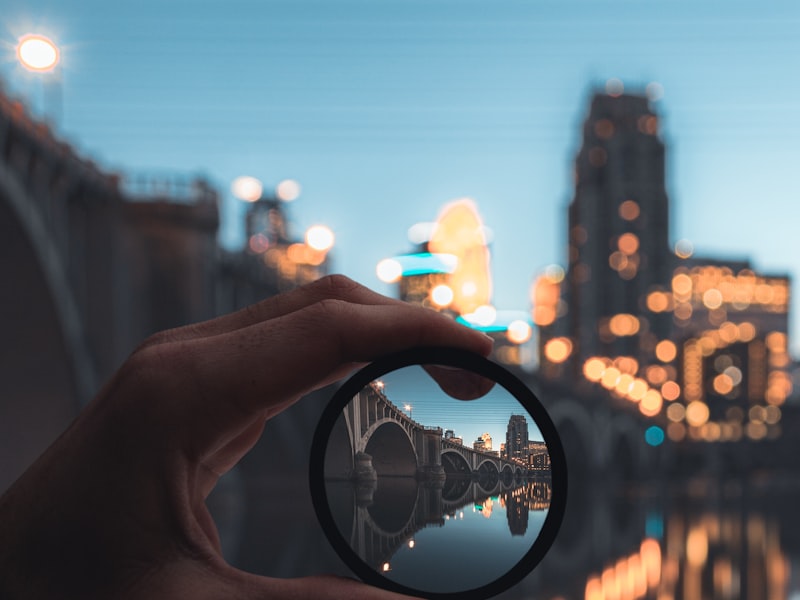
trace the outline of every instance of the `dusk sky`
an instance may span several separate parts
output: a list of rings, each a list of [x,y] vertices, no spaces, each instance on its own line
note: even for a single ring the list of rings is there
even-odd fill
[[[405,231],[416,222],[434,220],[443,204],[465,195],[474,199],[486,225],[493,231],[494,304],[501,309],[527,309],[530,281],[550,263],[565,263],[566,206],[572,196],[572,164],[591,93],[611,78],[621,78],[627,91],[640,92],[656,81],[664,95],[655,102],[668,152],[668,192],[672,203],[671,240],[689,238],[698,254],[751,259],[757,272],[797,274],[800,245],[797,224],[800,88],[792,66],[800,51],[800,4],[794,1],[580,0],[263,0],[215,2],[144,0],[132,4],[93,0],[3,0],[0,15],[0,78],[9,93],[31,100],[34,110],[56,119],[58,134],[106,169],[127,173],[204,174],[225,195],[221,236],[226,247],[241,246],[242,206],[229,195],[230,182],[239,175],[257,176],[268,186],[290,177],[302,184],[302,196],[287,207],[298,238],[309,225],[326,223],[335,232],[334,268],[384,293],[393,291],[374,275],[378,260],[410,249]],[[19,37],[33,31],[51,36],[62,48],[61,83],[48,86],[18,66],[13,51]],[[792,318],[793,349],[799,349],[797,318]],[[800,311],[797,294],[791,309]]]
[[[420,367],[415,365],[394,371],[379,378],[385,385],[385,394],[390,401],[420,424],[429,427],[440,427],[444,430],[452,429],[456,437],[462,437],[464,445],[471,447],[478,437],[487,432],[492,437],[493,451],[500,450],[500,443],[504,443],[511,414],[522,414],[526,419],[530,440],[542,442],[543,438],[530,414],[514,396],[498,383],[483,397],[467,401],[456,399],[444,393],[435,381]],[[411,410],[406,410],[404,406],[411,406]]]

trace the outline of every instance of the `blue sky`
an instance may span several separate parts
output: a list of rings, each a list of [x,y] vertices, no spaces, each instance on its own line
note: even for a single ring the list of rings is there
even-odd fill
[[[406,412],[417,422],[429,427],[440,427],[444,430],[452,429],[456,437],[462,437],[464,445],[471,447],[477,438],[484,433],[489,433],[492,438],[493,451],[500,450],[500,443],[504,443],[511,414],[520,414],[526,417],[530,440],[539,441],[543,438],[531,416],[515,397],[499,384],[482,397],[467,401],[456,399],[444,393],[435,381],[420,367],[415,365],[394,371],[379,378],[385,385],[385,393],[388,399],[402,410],[408,404],[412,409]]]
[[[501,309],[527,308],[529,282],[549,263],[564,263],[565,209],[571,195],[571,166],[591,91],[613,77],[622,79],[628,90],[642,90],[651,80],[661,83],[665,93],[657,104],[668,149],[669,194],[672,202],[672,239],[689,238],[699,253],[735,258],[750,257],[758,271],[797,273],[800,250],[795,204],[800,188],[797,176],[800,96],[793,63],[800,52],[800,5],[793,1],[583,0],[360,0],[142,1],[136,2],[4,0],[0,18],[0,76],[13,93],[30,98],[37,110],[60,112],[58,131],[82,153],[111,171],[202,173],[227,194],[231,179],[248,173],[270,185],[291,177],[303,185],[303,195],[288,208],[298,236],[312,224],[325,223],[337,234],[334,268],[386,293],[392,290],[378,281],[373,269],[380,259],[409,249],[405,231],[415,222],[433,220],[444,202],[463,196],[472,197],[495,236],[493,244],[494,302]],[[20,35],[33,30],[48,34],[62,45],[61,101],[43,95],[40,83],[16,66],[12,48]],[[226,197],[221,240],[230,247],[241,243],[241,206]],[[800,341],[793,318],[793,348]]]

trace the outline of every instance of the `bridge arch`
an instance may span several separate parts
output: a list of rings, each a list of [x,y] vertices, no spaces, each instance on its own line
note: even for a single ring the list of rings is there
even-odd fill
[[[378,421],[369,428],[363,438],[364,452],[372,457],[372,464],[377,476],[415,476],[417,472],[417,455],[414,443],[405,428],[393,419],[387,418]]]
[[[336,420],[331,430],[324,458],[324,473],[326,478],[335,479],[350,479],[354,472],[354,458],[355,454],[351,431],[343,412]]]
[[[95,391],[95,370],[81,327],[82,323],[65,267],[64,255],[45,222],[40,205],[28,192],[5,161],[0,160],[0,256],[9,258],[1,262],[0,277],[7,287],[0,295],[0,312],[15,326],[4,332],[4,343],[10,347],[23,348],[30,351],[11,353],[0,367],[0,376],[4,390],[15,403],[0,403],[0,436],[6,448],[15,448],[13,453],[0,458],[0,490],[5,489],[66,427]],[[16,284],[24,282],[25,294],[19,292]]]
[[[446,476],[459,475],[469,476],[472,472],[469,462],[461,453],[453,449],[443,449],[442,454],[442,464]]]
[[[478,483],[481,488],[486,491],[494,489],[497,485],[500,478],[500,474],[497,466],[495,462],[489,459],[485,459],[479,463],[476,470],[478,478]]]
[[[574,400],[567,397],[563,397],[549,405],[548,411],[557,431],[566,455],[570,478],[586,476],[592,472],[595,466],[596,457],[595,440],[595,431],[597,426],[586,408]]]

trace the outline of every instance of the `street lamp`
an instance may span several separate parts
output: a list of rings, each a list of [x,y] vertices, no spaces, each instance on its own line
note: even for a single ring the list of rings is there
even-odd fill
[[[404,410],[405,410],[409,412],[409,418],[413,420],[413,418],[412,405],[408,404],[404,404]]]
[[[37,34],[27,34],[19,39],[16,49],[18,59],[23,66],[30,71],[39,72],[44,72],[53,71],[60,61],[60,53],[59,49],[54,42],[45,36]]]
[[[45,116],[53,123],[57,123],[61,120],[62,106],[60,55],[59,47],[47,37],[39,34],[27,34],[19,38],[16,48],[17,59],[25,70],[38,75],[42,96],[42,109]]]

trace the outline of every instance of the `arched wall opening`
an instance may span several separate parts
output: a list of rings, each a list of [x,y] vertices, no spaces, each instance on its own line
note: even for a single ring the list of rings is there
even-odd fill
[[[398,424],[392,421],[386,421],[378,426],[373,432],[365,447],[365,453],[372,457],[372,464],[378,477],[400,477],[404,476],[413,477],[417,472],[417,460],[416,453],[410,439],[403,428]]]

